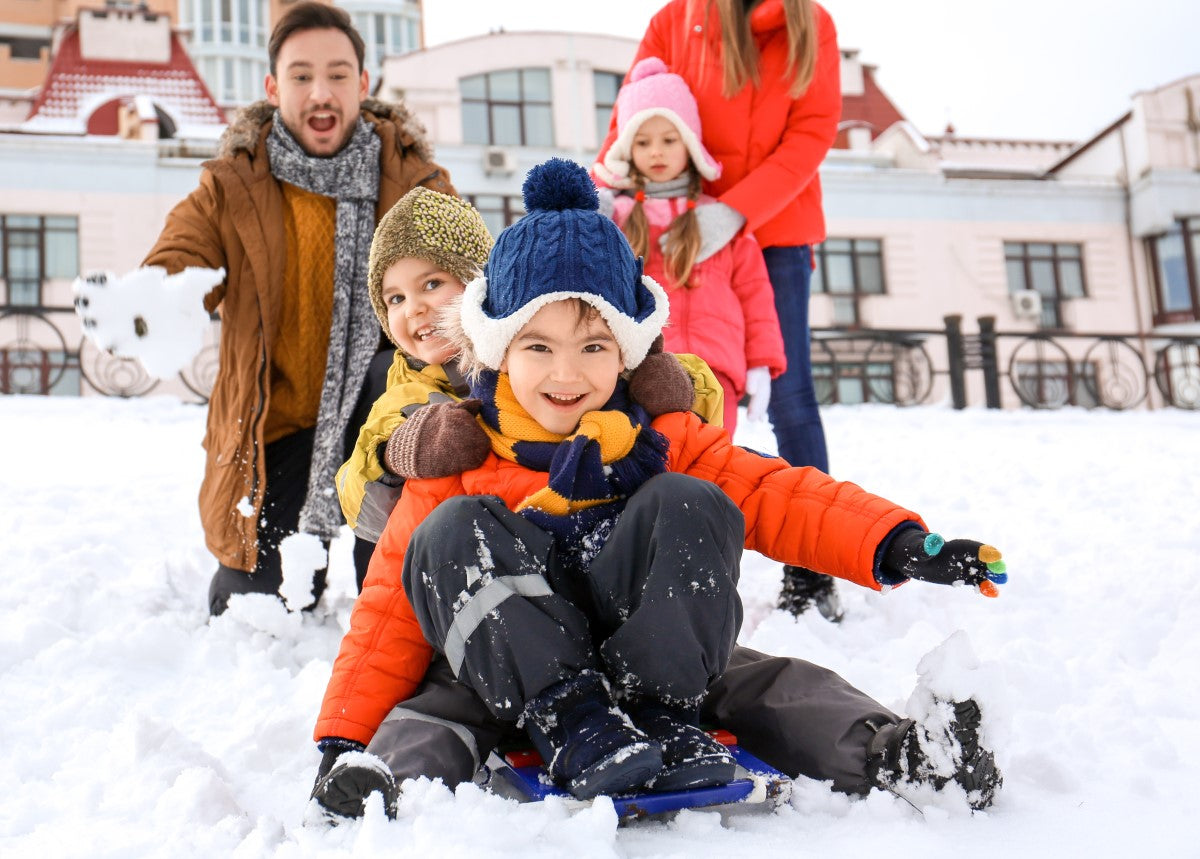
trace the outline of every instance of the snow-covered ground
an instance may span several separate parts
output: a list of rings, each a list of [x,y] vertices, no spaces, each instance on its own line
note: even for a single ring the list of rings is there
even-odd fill
[[[334,543],[331,591],[314,615],[289,614],[269,598],[236,599],[226,615],[210,623],[203,606],[213,563],[203,546],[195,500],[202,468],[203,409],[166,398],[137,400],[0,397],[0,856],[259,856],[824,856],[1197,855],[1193,814],[1200,757],[1200,413],[956,412],[947,408],[837,407],[824,411],[834,473],[920,511],[935,531],[990,541],[1003,550],[1012,579],[995,601],[970,591],[914,583],[884,596],[842,585],[847,617],[841,626],[773,611],[779,565],[748,554],[743,565],[744,644],[829,665],[888,706],[903,712],[922,656],[962,629],[981,664],[973,674],[1007,784],[986,814],[933,806],[921,812],[886,793],[853,800],[801,779],[790,804],[772,813],[686,812],[672,820],[619,827],[605,802],[573,815],[560,804],[519,805],[468,785],[455,791],[427,782],[407,784],[395,822],[373,808],[361,822],[332,829],[303,824],[318,756],[310,730],[354,596],[348,541]],[[767,429],[746,423],[738,441],[762,449],[774,448]]]

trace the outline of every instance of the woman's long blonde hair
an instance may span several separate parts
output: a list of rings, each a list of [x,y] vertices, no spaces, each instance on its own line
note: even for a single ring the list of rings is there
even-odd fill
[[[674,218],[666,232],[663,250],[665,272],[676,285],[691,287],[698,285],[690,282],[691,273],[701,245],[700,228],[693,208],[701,193],[701,176],[689,159],[688,168],[689,181],[687,197],[690,204],[683,213]],[[635,255],[647,259],[649,247],[649,223],[643,207],[645,180],[635,168],[630,175],[635,184],[635,203],[622,229]]]
[[[744,0],[692,0],[689,13],[689,28],[691,15],[702,7],[707,22],[714,4],[717,10],[722,31],[723,63],[723,93],[726,98],[732,98],[750,81],[756,88],[760,83],[757,48],[752,34]],[[811,0],[781,0],[785,13],[788,47],[787,74],[793,78],[789,94],[797,99],[809,87],[815,72],[818,43]]]

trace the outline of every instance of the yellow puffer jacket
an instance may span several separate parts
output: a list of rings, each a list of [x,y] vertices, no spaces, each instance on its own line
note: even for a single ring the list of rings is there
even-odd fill
[[[386,443],[394,430],[420,408],[433,403],[457,401],[467,397],[468,387],[453,365],[427,365],[421,369],[413,368],[402,351],[397,350],[388,377],[386,390],[374,404],[360,432],[350,459],[341,466],[336,477],[336,487],[346,521],[360,539],[376,543],[402,491],[404,480],[386,470],[379,459],[379,445]],[[723,424],[723,389],[706,363],[694,354],[676,354],[678,359],[692,379],[695,395],[692,409],[704,422],[717,426]]]

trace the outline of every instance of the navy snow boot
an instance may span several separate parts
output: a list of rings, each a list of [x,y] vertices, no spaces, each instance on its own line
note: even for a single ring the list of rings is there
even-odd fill
[[[524,727],[542,757],[553,780],[578,798],[589,799],[601,794],[614,794],[645,786],[662,769],[662,752],[658,744],[636,729],[616,704],[602,675],[588,670],[553,685],[528,701],[524,710]]]
[[[699,727],[699,706],[677,707],[655,699],[641,698],[630,702],[629,711],[635,724],[662,747],[663,767],[649,787],[656,791],[671,791],[725,784],[733,780],[736,772],[736,761],[725,746],[711,737]]]
[[[904,797],[906,787],[927,784],[939,791],[953,780],[962,788],[972,809],[981,810],[991,805],[1004,780],[992,752],[979,744],[981,713],[977,703],[969,699],[952,704],[953,717],[948,727],[930,729],[909,719],[880,727],[868,745],[867,773],[871,783]]]
[[[332,819],[362,817],[364,803],[370,794],[377,792],[381,794],[386,815],[391,819],[396,818],[399,795],[399,789],[389,768],[381,759],[370,753],[359,751],[347,751],[339,755],[328,773],[318,778],[311,795]]]
[[[783,566],[783,582],[777,606],[797,617],[814,606],[825,619],[833,623],[839,623],[843,618],[844,613],[839,595],[833,578],[798,566],[787,565]]]

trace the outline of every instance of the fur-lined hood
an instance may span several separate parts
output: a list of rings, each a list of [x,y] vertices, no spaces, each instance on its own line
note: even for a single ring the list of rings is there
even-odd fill
[[[276,108],[264,99],[241,108],[220,139],[217,158],[231,157],[241,152],[252,154],[256,151],[264,126],[275,118]],[[377,124],[388,122],[395,124],[400,131],[398,140],[401,146],[412,150],[423,160],[432,161],[433,151],[426,138],[426,129],[404,104],[389,103],[373,98],[367,98],[361,104],[362,115],[368,120]]]

